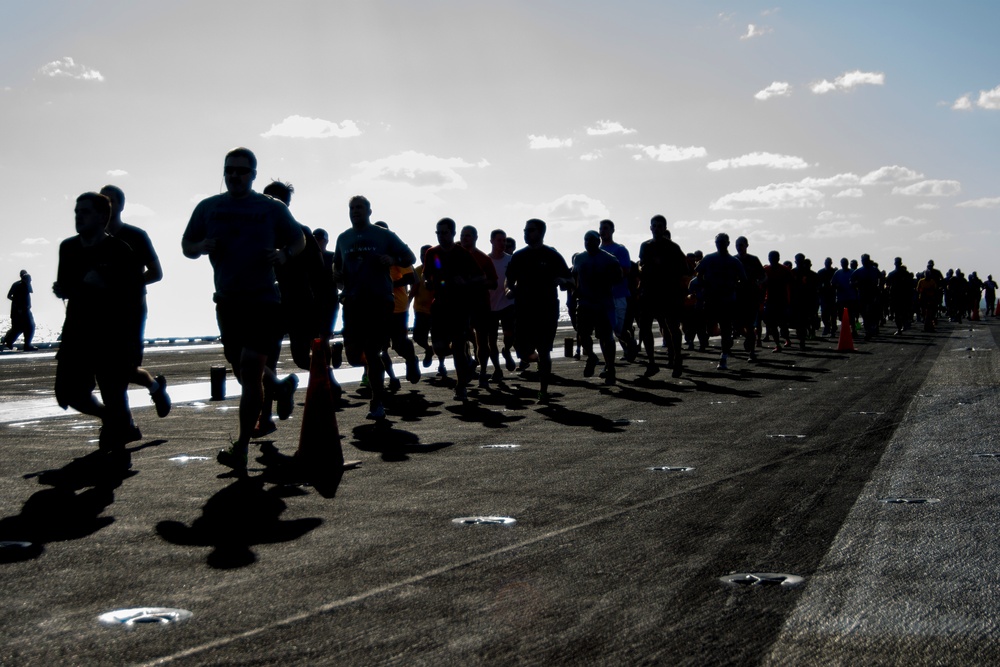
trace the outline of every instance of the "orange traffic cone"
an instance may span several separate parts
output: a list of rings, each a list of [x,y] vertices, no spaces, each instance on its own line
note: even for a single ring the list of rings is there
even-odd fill
[[[838,344],[837,351],[855,351],[853,343],[853,336],[850,324],[848,308],[844,307],[842,322]]]
[[[303,413],[299,447],[295,454],[295,458],[305,473],[308,480],[321,495],[327,498],[333,497],[341,480],[345,466],[336,416],[336,404],[331,385],[328,355],[329,348],[322,339],[315,339],[312,344],[312,356],[308,385]]]
[[[970,321],[981,321],[980,316],[980,310],[978,305],[975,305],[972,310]]]

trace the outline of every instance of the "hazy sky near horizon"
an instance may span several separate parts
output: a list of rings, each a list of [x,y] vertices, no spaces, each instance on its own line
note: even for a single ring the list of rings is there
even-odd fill
[[[482,248],[490,230],[500,227],[520,241],[525,219],[539,216],[550,224],[546,241],[568,256],[582,248],[582,234],[606,217],[616,221],[618,239],[636,255],[652,214],[663,213],[681,249],[710,251],[717,231],[749,236],[751,253],[805,253],[818,266],[826,256],[855,258],[867,251],[886,268],[898,254],[916,272],[932,257],[939,266],[992,274],[1000,208],[1000,50],[995,39],[1000,3],[961,1],[798,2],[779,5],[744,2],[381,0],[287,2],[62,0],[22,3],[5,0],[0,57],[0,174],[5,185],[0,211],[5,240],[0,260],[0,281],[14,282],[21,267],[33,274],[38,325],[58,331],[64,309],[51,293],[59,241],[74,234],[72,212],[75,196],[113,182],[127,193],[124,219],[147,230],[161,256],[166,278],[149,289],[150,336],[216,334],[209,261],[183,258],[179,239],[196,201],[223,190],[221,167],[226,150],[243,144],[258,154],[258,191],[273,177],[296,185],[291,210],[300,223],[337,234],[348,226],[347,199],[358,192],[372,200],[374,219],[384,219],[414,250],[434,240],[434,222],[445,215],[479,228]]]

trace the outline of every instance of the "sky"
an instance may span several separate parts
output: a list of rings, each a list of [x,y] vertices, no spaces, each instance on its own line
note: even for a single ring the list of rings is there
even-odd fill
[[[686,251],[713,251],[716,232],[747,236],[758,257],[777,249],[786,260],[802,251],[818,267],[825,258],[871,256],[885,269],[897,255],[915,272],[933,258],[939,268],[998,273],[1000,130],[1000,3],[989,1],[854,1],[760,4],[750,1],[434,0],[208,1],[0,0],[4,20],[0,28],[0,224],[0,278],[15,282],[22,267],[32,273],[38,339],[53,340],[61,327],[65,306],[51,294],[60,240],[74,235],[72,208],[77,195],[113,182],[126,192],[125,221],[147,230],[163,264],[165,278],[149,288],[148,337],[216,335],[210,262],[182,256],[180,238],[198,200],[223,191],[222,158],[234,146],[248,146],[258,156],[257,190],[276,178],[296,186],[290,209],[300,223],[336,235],[348,227],[347,202],[356,193],[371,199],[374,219],[386,221],[414,250],[435,242],[434,225],[444,215],[478,228],[483,249],[490,231],[500,227],[522,242],[523,221],[536,216],[548,222],[547,242],[568,257],[583,248],[583,234],[607,217],[616,222],[616,239],[636,255],[654,214],[665,215],[674,240]]]

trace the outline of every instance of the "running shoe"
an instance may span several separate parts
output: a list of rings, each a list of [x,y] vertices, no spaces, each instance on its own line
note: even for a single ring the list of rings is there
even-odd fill
[[[421,373],[419,365],[415,356],[406,362],[406,380],[412,384],[418,383],[421,378]]]
[[[166,391],[167,381],[163,375],[158,375],[155,379],[158,385],[158,389],[150,394],[151,399],[155,405],[158,417],[163,418],[167,416],[171,409],[171,401]]]
[[[376,401],[372,400],[370,404],[370,409],[366,416],[366,419],[376,421],[385,419],[386,415],[384,407],[380,401]]]
[[[507,347],[501,349],[501,353],[505,359],[506,369],[510,372],[514,371],[517,366],[514,360],[510,351]]]
[[[277,384],[276,397],[276,409],[279,420],[287,420],[293,411],[294,401],[294,394],[298,385],[298,377],[294,374],[290,374],[283,380]]]
[[[235,471],[245,473],[247,469],[248,455],[247,450],[243,449],[238,450],[235,444],[230,447],[231,448],[220,450],[217,454],[216,458],[218,463]]]

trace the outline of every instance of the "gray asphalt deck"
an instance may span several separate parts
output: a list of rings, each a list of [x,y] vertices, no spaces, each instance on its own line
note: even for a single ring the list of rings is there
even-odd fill
[[[374,430],[364,419],[366,401],[350,386],[338,418],[345,456],[364,464],[346,473],[334,499],[324,498],[312,487],[275,477],[280,456],[252,465],[250,481],[218,478],[222,469],[211,460],[173,461],[180,455],[210,458],[235,429],[235,401],[178,403],[165,421],[134,402],[145,439],[133,448],[130,473],[110,475],[89,464],[97,424],[76,414],[0,424],[5,455],[0,464],[0,540],[25,539],[37,546],[0,564],[5,593],[0,610],[0,662],[12,664],[990,664],[997,650],[995,604],[998,588],[989,557],[996,536],[995,483],[1000,461],[974,453],[994,453],[997,363],[992,321],[858,344],[858,353],[837,353],[831,341],[715,371],[716,354],[688,354],[685,377],[639,379],[642,367],[619,365],[620,385],[610,389],[582,376],[582,363],[559,359],[555,403],[539,406],[531,373],[488,391],[472,390],[470,405],[455,404],[449,384],[430,378],[404,389],[389,405],[391,431]],[[1,411],[15,401],[43,400],[51,380],[52,360],[25,361],[0,358]],[[146,364],[178,386],[204,383],[218,349],[148,353]],[[181,607],[194,615],[177,626],[103,627],[96,618],[115,609],[146,606]],[[806,579],[799,588],[724,586],[718,578],[737,572],[793,573]],[[282,455],[295,451],[302,407],[271,438]],[[512,516],[514,525],[458,525],[452,520],[473,515]],[[894,496],[933,496],[937,504],[888,505],[879,499]],[[691,467],[689,471],[654,471],[656,466]]]

